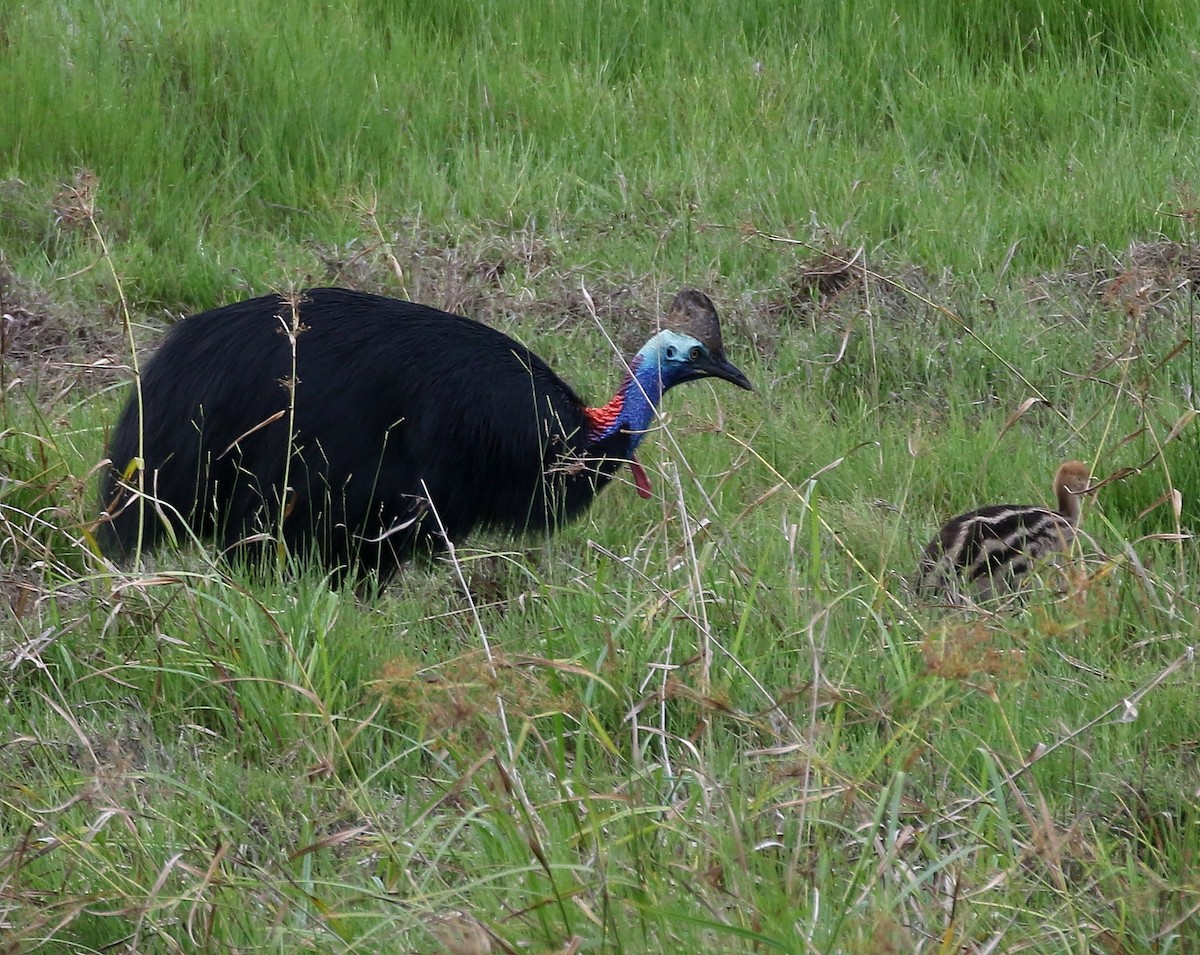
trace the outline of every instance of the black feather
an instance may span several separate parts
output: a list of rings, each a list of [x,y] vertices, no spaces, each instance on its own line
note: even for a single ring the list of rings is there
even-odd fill
[[[215,536],[227,550],[268,546],[279,531],[290,552],[314,554],[330,569],[376,570],[384,579],[417,548],[437,549],[441,539],[430,501],[451,541],[484,526],[517,533],[552,529],[580,515],[632,452],[631,434],[620,429],[599,443],[590,443],[587,410],[581,398],[533,352],[502,333],[470,319],[413,303],[339,289],[313,289],[298,299],[300,325],[292,346],[293,305],[275,295],[244,301],[185,319],[172,328],[141,378],[142,424],[135,393],[126,406],[113,435],[101,489],[102,520],[96,532],[103,551],[118,558],[156,546],[169,531],[178,538],[188,526],[201,536]],[[126,479],[140,448],[144,451],[144,470]]]

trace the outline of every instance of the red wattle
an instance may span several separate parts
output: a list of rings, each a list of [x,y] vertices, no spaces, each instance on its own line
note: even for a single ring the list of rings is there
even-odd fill
[[[652,488],[647,474],[644,468],[635,456],[631,455],[629,463],[634,478],[634,482],[638,493],[643,499],[648,499],[652,497]]]

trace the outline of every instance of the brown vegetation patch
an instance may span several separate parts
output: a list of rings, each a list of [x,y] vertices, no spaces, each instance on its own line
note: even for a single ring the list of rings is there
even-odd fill
[[[98,217],[96,198],[99,186],[99,179],[91,169],[81,168],[76,170],[70,183],[61,183],[52,203],[56,227],[69,231],[86,231],[91,229]]]
[[[1200,282],[1200,249],[1166,241],[1133,244],[1125,255],[1122,269],[1116,274],[1099,282],[1098,289],[1101,300],[1107,306],[1120,308],[1131,317],[1140,318],[1148,312],[1175,299],[1181,294],[1194,294]]]
[[[459,235],[431,231],[415,223],[401,222],[387,235],[354,241],[343,246],[315,249],[326,271],[320,282],[410,299],[510,330],[532,326],[539,334],[595,330],[597,322],[627,354],[645,342],[677,289],[656,287],[648,278],[624,280],[591,276],[584,268],[560,266],[550,242],[530,224],[519,228],[491,223],[491,230]]]
[[[1193,286],[1200,284],[1200,247],[1167,241],[1157,241],[1146,243],[1135,243],[1130,249],[1128,254],[1131,266],[1141,270],[1165,289],[1179,288],[1186,284]]]
[[[435,665],[401,655],[391,660],[384,667],[375,685],[377,691],[405,721],[418,727],[425,738],[460,743],[476,748],[488,745],[502,699],[511,727],[550,713],[572,713],[580,707],[574,696],[555,687],[564,672],[587,676],[573,664],[522,655],[510,657],[494,651],[490,661],[482,651],[472,651]]]
[[[771,303],[770,310],[779,313],[791,312],[803,315],[830,310],[843,293],[849,290],[865,290],[867,274],[863,266],[863,250],[836,247],[827,251],[821,251],[795,267],[787,278],[783,297]]]
[[[783,336],[799,322],[814,330],[820,325],[844,327],[861,314],[906,326],[935,317],[934,300],[945,297],[951,286],[947,278],[937,283],[914,265],[869,260],[864,250],[835,245],[823,250],[814,250],[811,255],[784,273],[779,286],[770,290],[742,323],[764,356],[772,354]]]
[[[1179,302],[1197,294],[1200,289],[1200,247],[1195,244],[1157,240],[1149,242],[1136,242],[1123,252],[1115,252],[1103,246],[1077,250],[1063,272],[1040,276],[1031,285],[1034,299],[1062,297],[1062,289],[1083,293],[1087,299],[1138,319],[1153,315],[1167,317],[1173,314]]]
[[[112,368],[122,350],[120,322],[113,317],[100,315],[93,306],[83,315],[66,303],[56,301],[43,290],[18,278],[4,263],[0,261],[0,388],[5,388],[15,378],[36,382],[40,393],[58,392],[72,382],[88,378],[94,370]]]
[[[987,689],[996,682],[1005,683],[1024,679],[1027,671],[1026,653],[1021,648],[1012,646],[1011,639],[1003,627],[976,620],[951,622],[941,631],[927,635],[922,642],[921,650],[927,672],[943,679],[967,684],[979,689]]]

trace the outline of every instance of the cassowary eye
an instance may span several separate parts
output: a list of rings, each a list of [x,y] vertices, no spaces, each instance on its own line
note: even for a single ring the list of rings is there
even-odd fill
[[[701,349],[697,346],[693,346],[689,353],[689,359],[693,361],[698,360],[701,356]]]

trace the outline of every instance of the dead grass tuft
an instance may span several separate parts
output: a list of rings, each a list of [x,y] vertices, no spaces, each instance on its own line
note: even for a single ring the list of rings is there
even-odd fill
[[[985,691],[997,682],[1006,683],[1025,679],[1028,671],[1027,655],[1023,649],[1012,646],[1012,640],[1003,626],[980,620],[951,622],[925,636],[920,646],[927,673],[947,680],[964,683]]]
[[[82,311],[69,302],[57,300],[43,289],[16,276],[6,265],[0,255],[0,392],[6,391],[10,383],[17,379],[32,387],[40,398],[50,399],[83,386],[88,392],[109,381],[111,370],[120,367],[121,342],[119,322],[93,305]]]
[[[1097,288],[1101,302],[1107,307],[1118,308],[1131,318],[1140,319],[1174,302],[1181,295],[1195,294],[1200,282],[1200,249],[1167,240],[1145,243],[1136,243],[1130,247],[1121,263],[1122,267],[1115,275],[1099,280]]]
[[[407,656],[397,656],[384,665],[374,688],[404,721],[420,728],[426,737],[477,748],[487,746],[502,699],[509,719],[530,720],[551,713],[576,713],[580,707],[575,695],[555,685],[560,682],[556,675],[563,670],[556,662],[528,656],[507,656],[493,648],[490,664],[483,650],[472,651],[432,665]]]
[[[782,287],[770,294],[763,306],[766,315],[780,323],[796,316],[811,324],[831,316],[843,320],[864,309],[870,309],[885,319],[908,322],[920,317],[920,297],[930,297],[928,293],[937,285],[914,266],[894,264],[886,261],[869,261],[864,250],[835,245],[812,255],[784,275]]]
[[[1116,252],[1103,246],[1076,249],[1070,261],[1061,272],[1039,276],[1029,284],[1029,300],[1050,302],[1079,299],[1081,312],[1085,313],[1097,303],[1141,322],[1151,317],[1165,320],[1179,317],[1179,302],[1195,296],[1200,288],[1200,245],[1156,239],[1149,242],[1134,242],[1123,252]]]
[[[587,333],[596,331],[591,308],[604,329],[626,356],[636,350],[657,327],[657,321],[677,288],[660,288],[647,278],[625,280],[593,276],[582,268],[561,266],[550,240],[531,224],[515,227],[499,223],[485,223],[476,234],[456,235],[435,232],[418,223],[403,222],[372,240],[355,240],[342,246],[314,249],[326,269],[321,281],[385,295],[398,296],[468,316],[527,338],[533,335]],[[704,285],[701,279],[684,277],[687,283]],[[587,302],[580,285],[586,285],[592,304]]]
[[[89,168],[81,168],[76,170],[70,183],[61,183],[53,200],[52,207],[57,227],[67,231],[90,232],[99,215],[96,198],[99,187],[99,177]]]
[[[867,277],[862,265],[863,251],[843,247],[837,247],[819,253],[797,266],[787,280],[787,298],[774,304],[775,309],[803,314],[829,311],[845,291],[864,290]]]

